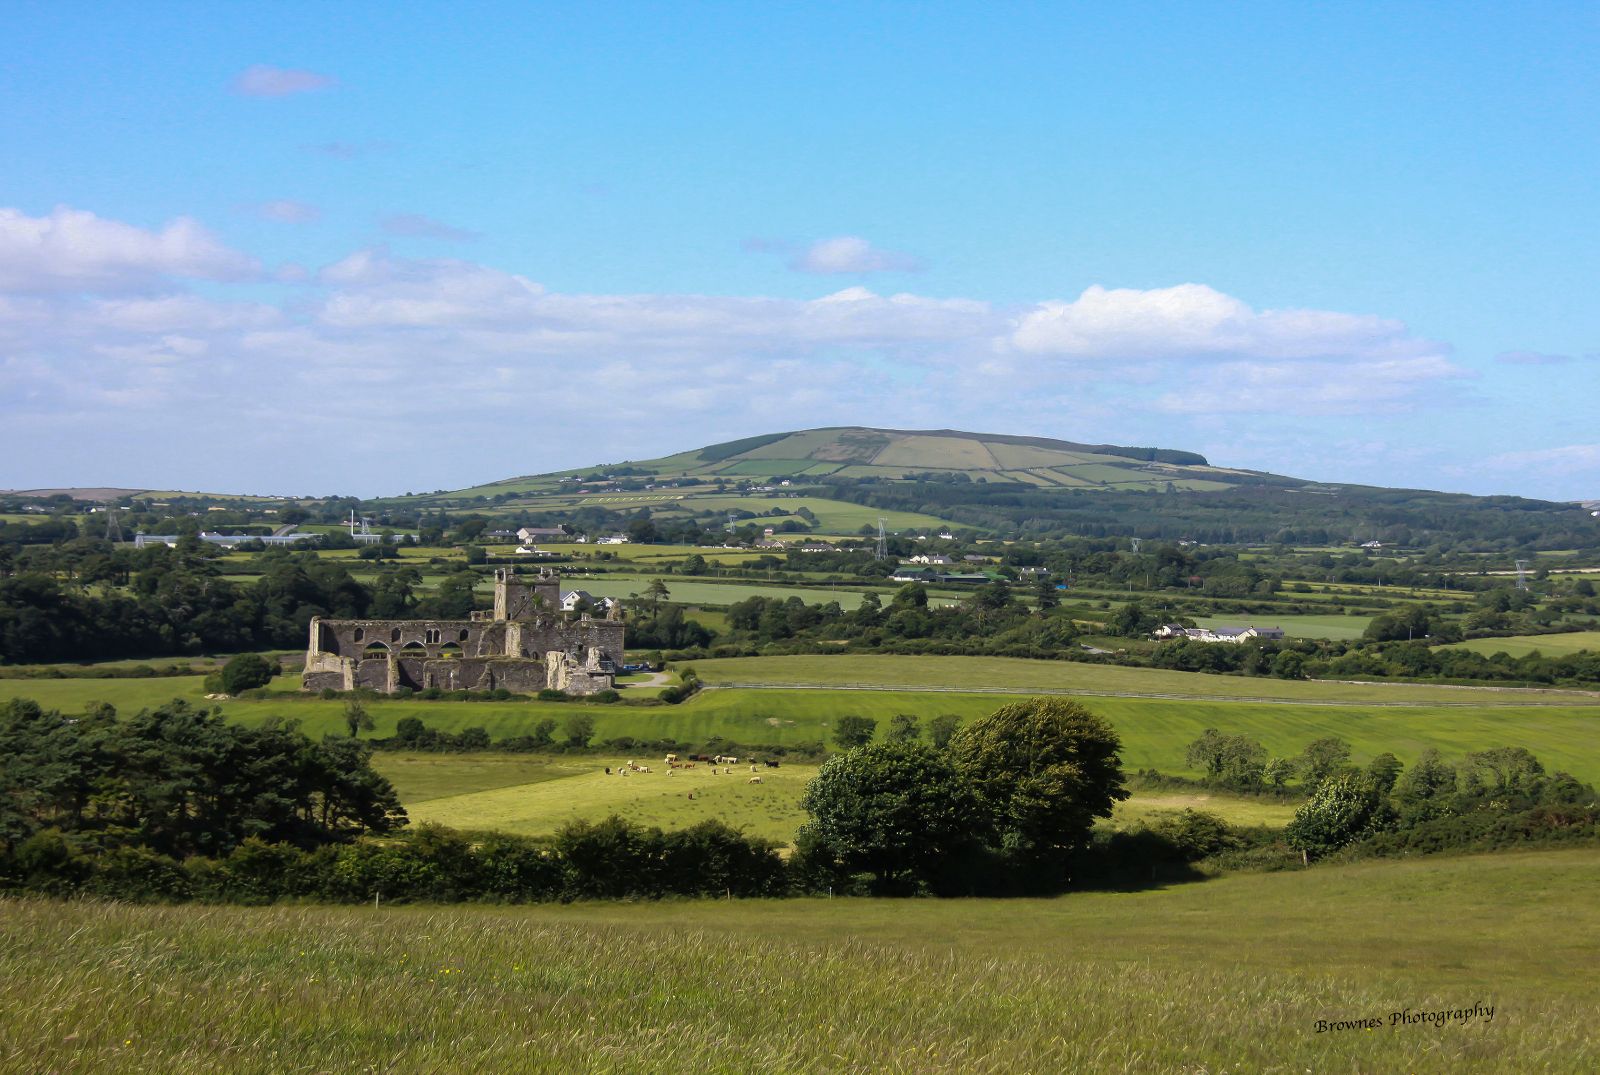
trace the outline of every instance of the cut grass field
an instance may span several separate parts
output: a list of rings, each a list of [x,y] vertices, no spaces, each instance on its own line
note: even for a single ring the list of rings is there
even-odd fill
[[[1486,655],[1504,653],[1515,658],[1538,652],[1547,657],[1559,657],[1583,651],[1600,652],[1600,631],[1581,631],[1568,633],[1475,639],[1453,644],[1447,648],[1463,649]]]
[[[714,1072],[1247,1072],[1585,1073],[1600,1069],[1594,1014],[1600,993],[1592,968],[1600,961],[1600,859],[1585,850],[1367,863],[1278,874],[1244,874],[1169,888],[1016,901],[818,899],[476,907],[161,907],[17,900],[0,905],[0,1065],[12,1070],[158,1073],[323,1071]],[[1388,1025],[1389,1014],[1468,1008],[1493,1005],[1494,1018],[1463,1025]],[[1381,1019],[1382,1029],[1317,1033],[1317,1020]]]

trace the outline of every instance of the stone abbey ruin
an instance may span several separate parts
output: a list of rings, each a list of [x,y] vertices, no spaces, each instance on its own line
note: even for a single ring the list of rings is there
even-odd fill
[[[561,610],[560,576],[546,569],[530,582],[520,581],[509,568],[496,569],[492,612],[473,612],[469,620],[353,620],[311,619],[303,684],[306,691],[351,690],[362,687],[390,694],[400,689],[485,690],[505,689],[525,694],[548,688],[582,695],[612,688],[624,651],[624,626],[619,609],[600,619]]]

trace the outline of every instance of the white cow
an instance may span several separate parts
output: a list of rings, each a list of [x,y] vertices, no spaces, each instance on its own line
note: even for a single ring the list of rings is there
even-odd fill
[[[747,783],[752,784],[759,784],[763,783],[763,777],[759,775],[753,775],[748,779]]]

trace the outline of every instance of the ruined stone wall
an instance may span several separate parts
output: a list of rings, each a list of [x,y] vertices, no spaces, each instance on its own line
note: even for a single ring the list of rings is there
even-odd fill
[[[532,577],[532,581],[523,581],[509,568],[496,568],[495,576],[493,619],[499,621],[527,619],[541,613],[560,609],[560,576],[548,572]]]
[[[575,693],[591,693],[613,687],[613,670],[623,661],[624,625],[619,619],[599,620],[556,612],[513,621],[357,620],[312,619],[302,688],[309,691],[367,689],[389,694],[397,689],[490,690],[503,688],[518,693],[532,693],[549,686]],[[547,654],[561,654],[560,672],[549,666]]]

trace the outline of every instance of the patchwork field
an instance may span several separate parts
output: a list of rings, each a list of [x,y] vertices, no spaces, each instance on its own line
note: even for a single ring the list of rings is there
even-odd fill
[[[1582,651],[1600,652],[1600,631],[1583,631],[1557,634],[1514,636],[1478,639],[1452,644],[1450,648],[1464,649],[1486,655],[1504,653],[1517,658],[1537,651],[1547,657],[1559,657]]]
[[[1594,1013],[1600,993],[1592,968],[1600,959],[1600,858],[1576,851],[1367,863],[1280,874],[1242,874],[1194,885],[1016,901],[809,900],[504,907],[160,907],[16,900],[0,905],[0,1057],[14,1070],[137,1073],[332,1071],[706,1072],[797,1071],[957,1073],[1402,1071],[1423,1073],[1590,1072],[1600,1068]],[[1389,1025],[1391,1013],[1474,1009],[1495,1009],[1466,1023]],[[1380,1030],[1319,1032],[1317,1022],[1377,1018]]]

